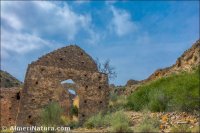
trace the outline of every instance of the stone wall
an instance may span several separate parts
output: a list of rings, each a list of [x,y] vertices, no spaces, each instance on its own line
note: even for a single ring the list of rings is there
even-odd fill
[[[44,56],[37,61],[30,64],[27,70],[24,86],[22,93],[22,100],[20,104],[20,112],[17,119],[17,125],[35,125],[39,124],[39,116],[43,108],[51,102],[54,101],[58,102],[65,110],[65,115],[69,114],[70,104],[70,100],[68,91],[64,88],[61,82],[66,80],[71,79],[75,82],[76,93],[78,94],[79,98],[79,108],[78,117],[81,124],[87,117],[88,117],[94,114],[107,107],[108,101],[109,92],[108,85],[108,79],[106,74],[100,73],[97,71],[97,67],[95,63],[90,56],[77,46],[69,46],[52,52]],[[62,58],[62,60],[59,59]]]
[[[0,91],[1,92],[0,95],[0,108],[1,106],[0,111],[1,111],[0,114],[0,119],[1,127],[4,126],[8,127],[13,126],[15,125],[17,114],[19,106],[19,102],[21,97],[20,98],[20,93],[21,89],[17,87],[14,87],[10,88],[1,88]]]

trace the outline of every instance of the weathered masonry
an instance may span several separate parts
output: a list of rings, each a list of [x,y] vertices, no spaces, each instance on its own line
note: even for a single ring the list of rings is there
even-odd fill
[[[97,66],[93,59],[83,50],[79,47],[75,45],[71,45],[54,51],[43,56],[36,61],[31,63],[28,67],[26,75],[23,89],[21,93],[20,111],[17,118],[17,125],[37,125],[39,121],[39,117],[42,109],[51,102],[55,101],[58,102],[65,111],[66,115],[69,113],[70,104],[69,97],[69,93],[61,82],[69,79],[74,81],[75,85],[74,89],[75,89],[80,99],[79,103],[79,107],[78,118],[81,123],[88,117],[98,112],[103,109],[105,109],[108,103],[109,90],[108,87],[108,79],[107,75],[98,71]]]

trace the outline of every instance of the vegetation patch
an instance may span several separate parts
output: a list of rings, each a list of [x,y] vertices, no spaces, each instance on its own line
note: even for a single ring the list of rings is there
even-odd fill
[[[90,129],[93,128],[107,127],[109,126],[111,127],[111,131],[114,132],[129,132],[131,131],[130,127],[130,123],[128,118],[127,117],[124,113],[123,111],[119,111],[115,112],[112,113],[108,112],[106,114],[100,113],[89,118],[84,124],[85,127]]]
[[[147,133],[150,132],[148,133],[153,132],[159,132],[160,123],[159,118],[155,117],[150,117],[149,114],[148,116],[146,112],[143,113],[145,114],[142,120],[139,125],[135,127],[134,131],[139,132],[145,132]]]
[[[54,127],[62,125],[67,126],[71,127],[69,128],[74,128],[78,127],[78,122],[73,121],[69,118],[63,115],[63,110],[57,102],[53,102],[49,104],[44,108],[44,109],[41,114],[41,123],[42,125],[51,127],[52,126]]]
[[[195,110],[198,110],[199,106],[199,100],[200,102],[199,95],[199,69],[197,69],[192,72],[188,73],[189,72],[183,72],[179,74],[173,75],[156,80],[144,85],[139,87],[133,94],[128,97],[127,107],[133,110],[138,111],[142,110],[145,108],[149,109],[149,110],[154,112],[165,111],[182,111],[191,112]]]

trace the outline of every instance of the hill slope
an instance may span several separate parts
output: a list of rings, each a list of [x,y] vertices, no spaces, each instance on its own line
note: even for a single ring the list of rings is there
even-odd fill
[[[199,95],[199,69],[197,69],[190,72],[184,72],[177,74],[173,74],[169,76],[158,79],[144,84],[137,88],[137,90],[129,96],[128,101],[128,107],[129,107],[134,110],[138,111],[146,108],[152,111],[185,111],[190,112],[196,110],[198,110],[199,106],[199,100],[200,102]]]
[[[0,80],[1,78],[0,83],[1,84],[0,88],[4,88],[17,87],[23,84],[22,83],[22,82],[17,79],[7,72],[5,71],[0,70]]]
[[[172,74],[177,74],[183,72],[181,71],[191,72],[193,69],[198,67],[200,63],[200,40],[197,40],[192,46],[192,47],[185,51],[177,60],[175,64],[169,67],[163,69],[159,69],[157,70],[146,79],[139,82],[139,84],[133,84],[130,86],[126,86],[126,89],[124,93],[125,95],[129,95],[134,92],[134,91],[138,89],[138,86],[142,85],[157,79],[164,77],[170,76]]]
[[[189,71],[193,69],[191,68],[198,66],[200,62],[200,40],[197,40],[192,46],[192,47],[184,52],[181,56],[181,57],[178,58],[175,64],[169,67],[163,69],[159,69],[155,71],[151,76],[150,74],[150,77],[143,81],[145,82],[159,78],[165,76],[169,75],[173,73],[177,73],[181,71]]]

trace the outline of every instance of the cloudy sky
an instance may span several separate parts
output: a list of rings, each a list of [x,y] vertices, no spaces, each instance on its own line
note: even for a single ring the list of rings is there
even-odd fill
[[[98,58],[102,61],[110,58],[112,66],[116,67],[117,78],[110,82],[119,85],[124,85],[128,79],[132,79],[141,80],[146,78],[157,69],[166,67],[172,65],[180,55],[194,43],[199,37],[199,5],[198,1],[194,2],[177,2],[173,1],[159,2],[145,2],[131,1],[117,2],[111,1],[107,2],[103,1],[74,1],[62,2],[57,1],[51,2],[47,1],[15,2],[13,1],[9,2],[1,1],[1,69],[7,71],[22,81],[23,81],[27,67],[31,62],[38,59],[38,57],[56,49],[70,44],[74,44],[78,45],[82,48],[94,58]]]

